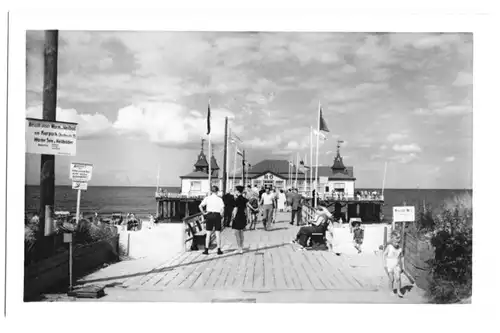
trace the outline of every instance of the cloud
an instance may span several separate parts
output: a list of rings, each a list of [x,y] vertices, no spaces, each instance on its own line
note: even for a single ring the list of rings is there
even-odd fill
[[[387,145],[383,145],[379,148],[382,150],[386,150],[387,149]]]
[[[445,162],[451,162],[455,161],[455,157],[454,156],[450,156],[445,158]]]
[[[411,144],[409,144],[403,145],[396,144],[393,146],[393,150],[397,152],[409,152],[407,153],[413,152],[411,153],[417,152],[421,152],[421,149],[417,144],[413,143]]]
[[[390,142],[398,141],[404,139],[408,137],[408,134],[404,133],[392,133],[387,136],[387,140]]]
[[[253,149],[262,149],[271,150],[275,149],[282,143],[282,139],[281,136],[277,135],[276,136],[265,139],[258,137],[248,140],[243,141],[243,146],[246,147]]]
[[[188,111],[185,107],[179,104],[171,103],[150,103],[133,104],[118,110],[117,120],[114,122],[113,126],[120,135],[137,136],[145,137],[152,142],[162,146],[176,147],[183,146],[190,146],[202,138],[206,138],[207,125],[206,118],[197,111]],[[223,143],[224,133],[224,117],[234,119],[234,114],[226,109],[212,108],[211,119],[211,131],[212,142],[218,144]]]
[[[454,82],[453,83],[454,86],[467,86],[472,85],[473,79],[473,77],[472,73],[462,71],[458,73],[456,78]]]
[[[78,123],[77,132],[78,130],[78,138],[83,139],[90,139],[103,136],[104,135],[110,135],[112,132],[112,124],[104,115],[96,113],[97,114],[80,114],[74,109],[64,109],[57,107],[56,110],[56,120],[61,121]],[[38,119],[42,119],[42,105],[37,105],[26,108],[26,117]]]
[[[396,161],[397,163],[406,164],[415,160],[418,159],[418,155],[414,153],[410,153],[408,154],[401,154],[393,156],[389,159]]]
[[[443,107],[440,107],[432,109],[426,109],[420,108],[415,110],[413,114],[420,116],[429,116],[434,115],[443,117],[450,116],[455,116],[468,114],[472,112],[472,107],[469,105],[463,104],[465,105],[447,105]]]

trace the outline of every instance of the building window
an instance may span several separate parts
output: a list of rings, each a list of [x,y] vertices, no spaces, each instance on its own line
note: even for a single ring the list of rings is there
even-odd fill
[[[262,185],[262,181],[260,180],[254,180],[253,182],[254,186],[260,188]]]
[[[263,182],[263,186],[266,187],[272,187],[273,185],[273,180],[264,180]]]
[[[191,181],[190,187],[190,191],[201,191],[201,181]]]
[[[345,183],[334,183],[333,186],[335,191],[340,192],[344,192],[345,190]]]

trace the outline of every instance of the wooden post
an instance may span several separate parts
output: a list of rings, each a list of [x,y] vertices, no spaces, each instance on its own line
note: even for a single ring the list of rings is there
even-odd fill
[[[156,211],[156,217],[160,218],[158,217],[160,217],[160,213],[161,201],[159,200],[157,200]]]
[[[127,257],[129,256],[130,252],[130,238],[131,236],[129,231],[127,234]]]
[[[189,216],[189,209],[188,204],[189,204],[187,200],[185,202],[185,214],[184,218],[185,217]]]
[[[57,89],[57,72],[58,50],[58,30],[49,30],[45,32],[44,55],[44,70],[43,93],[43,112],[42,116],[43,120],[56,121]],[[55,194],[55,156],[42,154],[41,159],[40,188],[40,207],[39,219],[40,223],[37,236],[38,250],[37,252],[40,257],[44,256],[50,245],[44,236],[45,228],[45,210],[47,205],[53,207]]]
[[[243,150],[242,155],[242,186],[245,187],[245,183],[246,171],[245,173],[246,168],[245,151],[246,150]]]
[[[404,258],[405,253],[406,237],[406,222],[403,222],[402,225],[402,254]],[[404,267],[403,268],[404,270]]]
[[[73,291],[73,242],[69,242],[69,290],[70,292]]]
[[[384,226],[384,230],[383,245],[384,249],[386,248],[387,244],[387,226]]]
[[[227,158],[228,134],[228,117],[225,117],[225,128],[224,147],[224,153],[223,172],[223,193],[225,194],[227,190]]]

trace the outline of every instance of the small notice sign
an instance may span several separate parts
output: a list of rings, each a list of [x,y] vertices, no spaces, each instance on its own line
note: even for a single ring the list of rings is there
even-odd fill
[[[413,206],[395,206],[397,207],[393,207],[393,221],[396,222],[415,222],[415,207]]]
[[[93,165],[89,163],[85,163],[73,162],[71,163],[70,174],[70,179],[71,179],[75,182],[87,182],[91,180],[92,173],[93,169]]]
[[[77,123],[62,122],[42,120],[40,119],[26,118],[26,153],[68,156],[76,156],[77,129]]]
[[[321,184],[325,184],[328,183],[328,177],[327,177],[321,176],[323,177],[319,177],[319,180]]]
[[[88,186],[88,184],[87,182],[83,182],[73,181],[72,184],[72,189],[79,190],[87,190]]]

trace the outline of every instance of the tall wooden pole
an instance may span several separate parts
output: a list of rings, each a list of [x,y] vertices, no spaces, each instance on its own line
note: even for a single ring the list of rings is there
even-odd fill
[[[45,32],[44,55],[44,71],[43,94],[43,109],[42,120],[56,121],[57,85],[58,44],[58,30],[49,30]],[[53,210],[55,193],[55,156],[42,154],[41,159],[40,186],[40,225],[38,230],[37,241],[39,245],[39,249],[38,253],[43,257],[46,253],[48,245],[44,238],[46,219],[46,207],[51,211],[47,212],[51,214]]]
[[[226,117],[225,120],[225,129],[224,148],[224,154],[223,173],[223,193],[225,194],[227,190],[227,160],[228,156],[227,152],[228,144],[228,117]]]
[[[246,163],[245,154],[245,150],[243,150],[242,155],[242,186],[245,186],[246,174]]]

